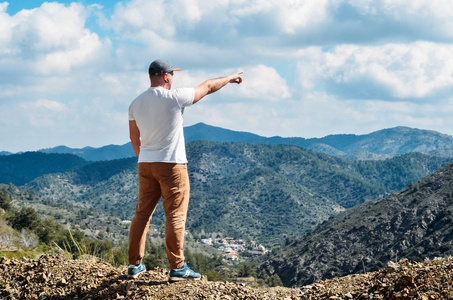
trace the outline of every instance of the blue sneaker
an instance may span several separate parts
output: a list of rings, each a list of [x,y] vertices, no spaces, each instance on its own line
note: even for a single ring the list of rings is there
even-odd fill
[[[137,266],[135,265],[130,265],[128,269],[128,278],[133,278],[133,279],[137,278],[139,274],[145,271],[146,271],[146,267],[142,264],[141,264]]]
[[[169,281],[172,282],[187,280],[200,280],[201,278],[201,274],[197,273],[190,269],[186,262],[181,269],[172,269],[170,272],[170,276]]]

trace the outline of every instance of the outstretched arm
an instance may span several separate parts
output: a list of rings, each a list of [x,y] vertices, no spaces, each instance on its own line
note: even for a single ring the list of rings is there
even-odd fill
[[[239,72],[232,75],[224,77],[213,79],[208,80],[199,85],[200,86],[195,87],[195,95],[194,99],[193,104],[197,103],[200,100],[205,96],[209,94],[213,93],[217,91],[229,83],[235,83],[239,84],[242,82],[242,78],[240,75],[244,72]]]

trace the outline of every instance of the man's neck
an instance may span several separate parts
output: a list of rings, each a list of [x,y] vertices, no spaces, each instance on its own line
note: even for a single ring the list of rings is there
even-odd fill
[[[161,87],[165,89],[169,89],[172,88],[167,85],[169,84],[151,84],[150,88],[151,87],[152,88],[157,87]]]

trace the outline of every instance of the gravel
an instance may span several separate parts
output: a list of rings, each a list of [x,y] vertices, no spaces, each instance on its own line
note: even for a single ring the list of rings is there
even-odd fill
[[[0,257],[0,299],[37,299],[41,300],[60,299],[211,299],[222,300],[245,299],[367,299],[453,299],[453,260],[449,258],[438,258],[420,263],[403,259],[397,263],[389,263],[387,267],[379,271],[365,274],[358,274],[322,281],[302,287],[292,288],[281,287],[271,288],[263,288],[251,287],[243,283],[207,281],[205,277],[199,281],[187,281],[175,283],[168,283],[168,270],[162,269],[149,270],[141,274],[136,280],[128,279],[126,275],[127,268],[117,268],[105,263],[93,260],[70,260],[61,255],[43,255],[36,259],[10,260],[4,257]]]

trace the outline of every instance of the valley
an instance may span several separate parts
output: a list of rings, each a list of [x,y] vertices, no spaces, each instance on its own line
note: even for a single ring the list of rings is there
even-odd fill
[[[386,154],[388,158],[358,160],[320,152],[293,145],[204,140],[200,139],[187,143],[191,187],[191,199],[187,223],[187,239],[193,251],[216,257],[220,252],[199,243],[203,239],[221,240],[230,237],[243,241],[246,246],[253,240],[270,252],[247,260],[255,268],[258,278],[278,278],[285,286],[299,286],[323,279],[380,269],[388,262],[405,257],[419,261],[426,257],[451,255],[450,223],[447,210],[453,194],[449,189],[452,158],[415,152],[397,154],[393,150]],[[89,238],[99,241],[111,241],[120,262],[128,232],[128,223],[133,216],[137,194],[137,161],[134,157],[91,162],[73,154],[28,152],[0,156],[0,176],[3,182],[0,189],[11,197],[13,206],[18,210],[33,207],[41,217],[56,221],[67,229],[80,231]],[[152,265],[159,265],[164,224],[163,210],[160,204],[152,220],[150,233]],[[386,144],[408,145],[407,137],[394,136],[395,132],[381,139],[393,138],[395,142]],[[357,143],[362,138],[346,136],[342,143]],[[342,136],[328,138],[337,142]],[[418,146],[414,144],[415,149],[429,149]],[[406,135],[408,130],[397,128]]]

